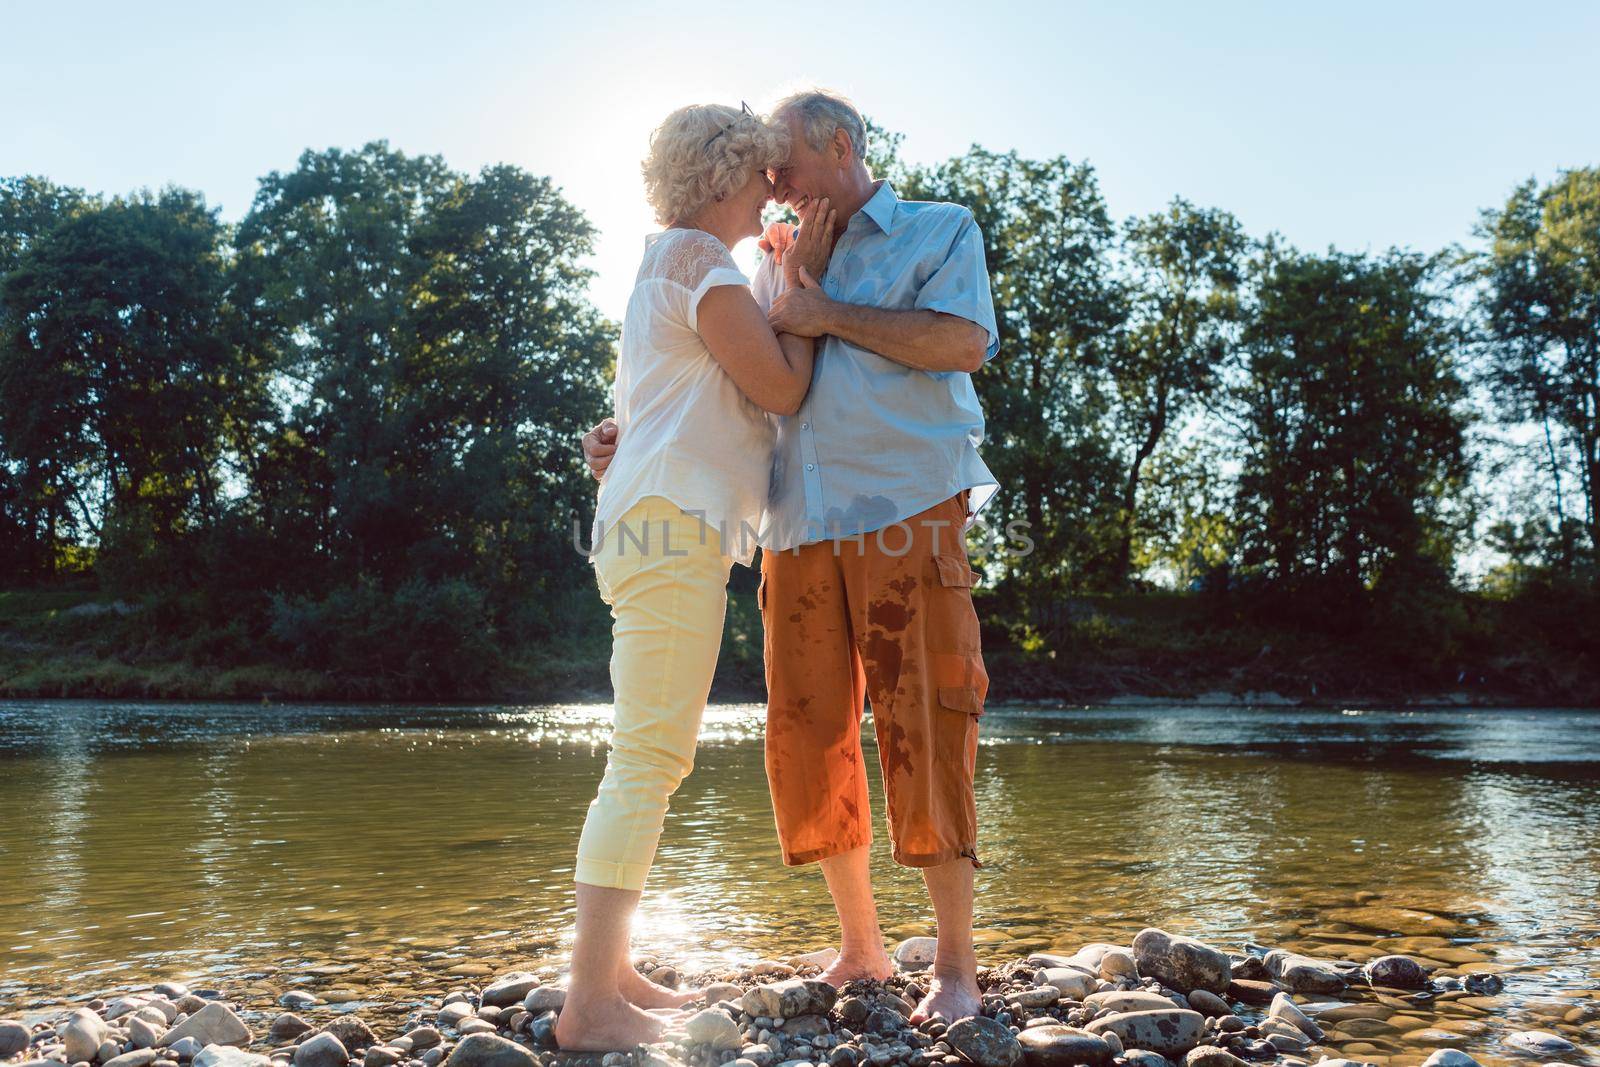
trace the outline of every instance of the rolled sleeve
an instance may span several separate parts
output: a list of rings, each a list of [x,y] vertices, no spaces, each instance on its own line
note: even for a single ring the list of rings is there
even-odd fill
[[[981,231],[970,213],[963,208],[959,226],[943,262],[918,291],[914,307],[963,317],[984,328],[988,337],[985,361],[995,356],[1000,348],[990,283]]]

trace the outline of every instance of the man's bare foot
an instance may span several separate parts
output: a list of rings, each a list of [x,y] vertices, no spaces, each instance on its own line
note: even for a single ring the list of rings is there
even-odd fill
[[[893,973],[893,966],[887,955],[880,949],[876,954],[860,953],[842,954],[816,978],[837,988],[851,981],[860,979],[885,980]]]
[[[676,990],[654,983],[629,965],[625,965],[619,971],[618,983],[620,994],[628,1001],[639,1008],[679,1008],[700,997],[698,992]]]
[[[629,1051],[638,1045],[657,1042],[670,1026],[670,1019],[647,1011],[630,1003],[619,993],[593,999],[573,996],[570,991],[556,1022],[555,1036],[560,1049],[568,1051]]]
[[[930,990],[916,1007],[909,1021],[916,1024],[936,1016],[949,1023],[979,1014],[981,1010],[981,1002],[974,975],[954,974],[934,974],[931,979]]]

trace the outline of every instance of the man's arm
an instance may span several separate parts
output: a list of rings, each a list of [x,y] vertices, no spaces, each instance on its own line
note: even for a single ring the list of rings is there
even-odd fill
[[[809,337],[831,334],[910,368],[936,372],[952,371],[975,372],[983,365],[988,345],[987,329],[961,316],[926,309],[890,310],[835,301],[819,289],[787,289],[774,299],[768,319],[774,331]]]

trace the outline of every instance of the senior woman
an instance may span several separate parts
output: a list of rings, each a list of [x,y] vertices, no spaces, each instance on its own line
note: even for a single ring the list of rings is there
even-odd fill
[[[599,489],[592,554],[598,586],[613,615],[614,720],[607,766],[580,836],[575,867],[577,919],[569,989],[555,1031],[562,1049],[621,1050],[660,1038],[670,1019],[647,1010],[682,1006],[695,996],[655,985],[633,970],[628,955],[629,928],[659,841],[669,797],[690,770],[721,641],[731,564],[750,564],[765,503],[775,430],[767,414],[796,412],[811,382],[813,340],[773,333],[729,251],[740,239],[762,234],[762,211],[773,195],[767,172],[787,159],[787,131],[744,110],[706,104],[675,110],[654,133],[643,169],[647,196],[663,231],[649,235],[623,324],[614,400],[621,441]],[[783,258],[799,284],[815,284],[831,250],[834,218],[824,201],[806,212],[797,242]]]

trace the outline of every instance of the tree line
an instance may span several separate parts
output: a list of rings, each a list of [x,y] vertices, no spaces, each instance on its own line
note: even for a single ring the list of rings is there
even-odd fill
[[[234,225],[182,187],[107,197],[28,176],[0,180],[0,569],[5,587],[86,581],[147,604],[141,626],[192,635],[185,654],[225,658],[272,653],[298,664],[460,689],[482,684],[505,648],[559,638],[593,581],[570,541],[593,507],[576,437],[606,412],[618,328],[588,302],[593,228],[548,180],[507,165],[470,175],[374,141],[358,151],[306,151],[292,170],[263,177],[247,214]],[[1112,219],[1090,164],[974,149],[932,167],[899,161],[897,137],[875,129],[871,165],[908,198],[952,200],[971,208],[986,237],[1002,350],[975,378],[989,423],[984,456],[1001,483],[987,520],[1028,522],[1031,554],[985,558],[989,620],[1024,646],[1059,637],[1076,596],[1162,587],[1189,590],[1230,612],[1333,632],[1448,635],[1470,597],[1531,598],[1595,636],[1600,410],[1600,168],[1520,184],[1455,248],[1434,254],[1302,252],[1275,236],[1251,237],[1227,211],[1178,199],[1146,218]]]

